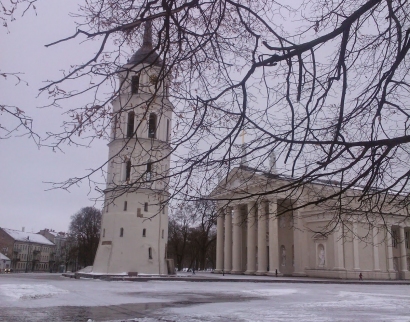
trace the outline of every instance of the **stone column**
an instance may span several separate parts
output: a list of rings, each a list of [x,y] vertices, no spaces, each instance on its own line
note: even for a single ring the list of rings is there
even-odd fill
[[[402,226],[399,227],[400,255],[401,262],[400,273],[400,277],[401,279],[405,279],[406,277],[406,273],[408,272],[407,267],[407,254],[405,242],[405,236],[404,227]]]
[[[266,219],[265,202],[259,202],[258,205],[258,269],[256,273],[258,275],[263,275],[267,273],[267,253],[266,232],[267,234],[266,227]]]
[[[256,270],[256,261],[255,263],[256,255],[256,224],[257,226],[256,217],[256,202],[249,202],[247,212],[248,210],[247,233],[247,269],[245,274],[254,274]]]
[[[358,226],[357,222],[353,222],[353,248],[354,270],[360,270],[359,253],[359,247],[358,230]]]
[[[388,272],[395,273],[393,261],[393,256],[392,237],[392,227],[390,226],[389,225],[386,229],[386,236],[387,260],[388,266],[387,268]]]
[[[233,253],[232,260],[232,267],[231,274],[240,274],[242,273],[241,262],[241,224],[242,224],[241,220],[240,205],[236,205],[234,208],[233,219],[233,244],[232,255]]]
[[[305,248],[307,243],[304,239],[305,237],[303,224],[299,214],[299,210],[293,210],[293,237],[294,235],[293,241],[294,245],[293,249],[294,263],[294,271],[292,275],[297,276],[306,276],[304,268],[304,262],[303,257],[306,255],[307,251]],[[295,203],[293,207],[298,207]]]
[[[269,224],[269,253],[270,251],[269,258],[269,275],[275,275],[277,271],[277,273],[281,276],[280,269],[280,265],[279,242],[278,220],[277,216],[277,199],[269,201],[269,212],[268,216]]]
[[[227,206],[226,210],[225,219],[225,230],[224,251],[224,272],[228,274],[231,270],[232,266],[232,219],[231,208]]]
[[[334,239],[335,265],[333,269],[336,270],[345,270],[344,257],[344,243],[343,228],[343,224],[341,224],[335,228],[334,233]],[[346,278],[344,276],[338,276],[342,278]]]
[[[379,251],[378,246],[378,228],[374,226],[373,229],[373,267],[374,271],[380,271]]]
[[[223,211],[220,210],[218,214],[217,223],[217,245],[216,268],[215,272],[217,273],[221,273],[224,267],[223,258],[224,260],[224,216]]]

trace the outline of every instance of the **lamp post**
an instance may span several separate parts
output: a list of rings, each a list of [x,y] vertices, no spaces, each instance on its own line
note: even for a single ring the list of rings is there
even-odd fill
[[[29,244],[28,245],[28,250],[26,262],[25,273],[29,272],[28,271],[28,265],[30,252],[31,248],[31,245],[30,240],[28,235],[27,240]]]

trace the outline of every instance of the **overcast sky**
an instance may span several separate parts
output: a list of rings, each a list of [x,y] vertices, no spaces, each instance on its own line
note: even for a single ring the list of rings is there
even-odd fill
[[[48,228],[58,231],[67,231],[71,216],[81,208],[94,205],[89,199],[98,195],[91,186],[91,194],[87,184],[73,189],[69,192],[60,190],[46,191],[50,186],[47,182],[55,182],[84,174],[87,168],[104,162],[108,154],[108,149],[105,141],[96,142],[91,149],[68,147],[63,152],[53,152],[47,148],[38,149],[31,139],[19,137],[0,141],[1,153],[0,192],[0,227],[19,229],[25,227],[26,231],[36,232],[41,229]],[[47,48],[44,45],[72,34],[76,30],[73,18],[69,17],[69,13],[77,10],[76,1],[50,0],[42,0],[37,3],[37,15],[30,9],[23,18],[16,14],[16,21],[9,24],[9,28],[0,28],[0,71],[5,72],[23,72],[22,78],[28,82],[29,86],[22,84],[16,86],[14,80],[0,80],[0,102],[21,107],[29,115],[33,117],[35,130],[44,133],[45,130],[58,129],[62,119],[62,110],[54,108],[40,109],[36,107],[46,104],[47,96],[37,98],[38,90],[46,79],[57,79],[62,69],[85,60],[92,45],[86,43],[79,46],[77,41]],[[4,116],[0,116],[0,122],[4,122]]]

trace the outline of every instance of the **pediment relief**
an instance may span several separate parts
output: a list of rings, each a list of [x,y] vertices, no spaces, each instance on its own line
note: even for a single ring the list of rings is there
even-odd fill
[[[313,240],[317,241],[321,241],[329,239],[328,238],[327,234],[323,233],[319,233],[321,232],[314,234],[313,239]]]

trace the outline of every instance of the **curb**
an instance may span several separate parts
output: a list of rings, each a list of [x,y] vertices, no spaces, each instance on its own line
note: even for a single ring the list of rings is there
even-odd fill
[[[167,276],[161,277],[133,277],[113,275],[100,275],[81,273],[63,273],[61,276],[78,279],[82,278],[91,279],[97,279],[107,281],[124,281],[137,282],[160,281],[174,281],[197,282],[225,282],[248,283],[281,283],[304,284],[346,284],[369,285],[397,285],[410,286],[410,281],[392,280],[393,281],[373,280],[364,281],[344,280],[319,280],[289,279],[281,277],[272,279],[256,279],[248,278],[250,279],[220,278],[192,277],[177,277],[179,276],[171,277]]]

